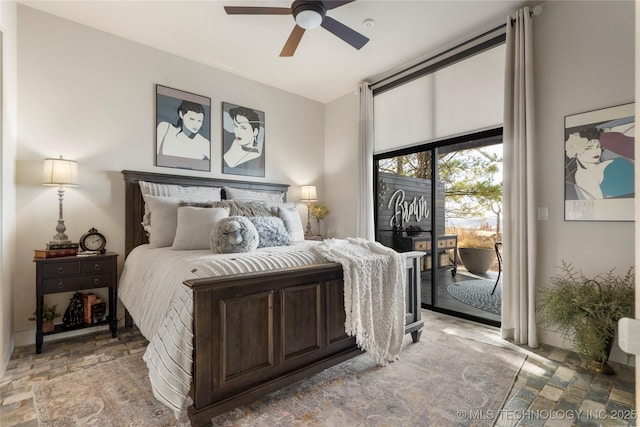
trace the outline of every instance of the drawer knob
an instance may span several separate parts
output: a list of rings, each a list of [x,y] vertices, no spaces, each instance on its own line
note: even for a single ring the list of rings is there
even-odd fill
[[[94,283],[95,285],[99,285],[100,283],[100,279],[98,278],[94,278]]]
[[[58,287],[59,289],[63,289],[64,287],[64,283],[62,282],[58,282]]]
[[[95,270],[100,270],[100,268],[101,268],[99,264],[95,264],[94,267]]]
[[[62,274],[64,272],[64,268],[62,267],[58,267],[58,272]]]

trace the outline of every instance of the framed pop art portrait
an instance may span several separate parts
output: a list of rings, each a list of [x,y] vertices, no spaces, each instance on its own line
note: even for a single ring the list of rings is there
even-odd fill
[[[222,169],[224,174],[230,174],[261,177],[265,177],[265,113],[252,108],[244,107],[229,103],[223,102],[222,106],[223,144],[222,142],[223,156]]]
[[[565,117],[564,147],[565,173],[565,221],[634,221],[635,180],[634,165],[635,160],[634,145],[635,120],[634,113],[635,103],[631,103],[572,115]]]
[[[211,171],[211,98],[159,85],[156,85],[156,166],[168,167],[204,171]]]

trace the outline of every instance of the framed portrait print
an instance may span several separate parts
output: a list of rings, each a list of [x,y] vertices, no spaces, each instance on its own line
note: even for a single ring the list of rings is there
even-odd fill
[[[565,173],[565,221],[633,221],[635,192],[634,183],[634,134],[635,130],[634,103],[630,103],[592,111],[586,112],[565,117],[564,147]]]
[[[156,165],[160,166],[203,171],[211,171],[211,102],[210,98],[156,84]]]
[[[223,173],[230,174],[260,177],[265,177],[265,113],[254,109],[224,102],[222,103],[223,141],[222,147],[223,151]]]

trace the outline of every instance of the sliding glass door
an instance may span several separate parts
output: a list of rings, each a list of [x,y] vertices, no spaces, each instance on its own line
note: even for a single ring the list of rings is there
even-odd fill
[[[422,307],[499,326],[500,314],[501,283],[496,286],[498,271],[495,243],[500,241],[502,172],[501,129],[488,131],[375,156],[374,161],[376,196],[376,240],[401,252],[420,251],[424,253],[421,264],[422,294]],[[479,268],[466,252],[477,246],[484,263]]]

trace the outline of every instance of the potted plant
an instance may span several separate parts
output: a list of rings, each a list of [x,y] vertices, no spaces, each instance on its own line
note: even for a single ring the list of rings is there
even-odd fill
[[[573,344],[583,363],[587,369],[605,374],[614,374],[613,369],[607,364],[612,346],[616,337],[618,320],[623,317],[634,317],[634,297],[635,275],[632,266],[624,276],[615,275],[611,269],[608,273],[590,278],[563,261],[560,273],[549,278],[550,287],[539,290],[538,306],[541,324],[556,328],[564,338]]]
[[[495,245],[495,239],[494,234],[475,230],[464,230],[458,233],[458,252],[463,265],[470,272],[478,274],[486,273],[496,260]]]
[[[45,303],[42,310],[42,332],[45,333],[52,332],[54,329],[54,319],[60,317],[61,315],[57,310],[57,305],[49,306]],[[32,317],[27,320],[36,321],[36,312],[34,312]]]
[[[309,212],[310,216],[316,220],[317,224],[318,231],[318,235],[321,235],[320,230],[320,220],[322,220],[330,213],[327,207],[321,204],[317,203],[312,203],[309,208]]]

